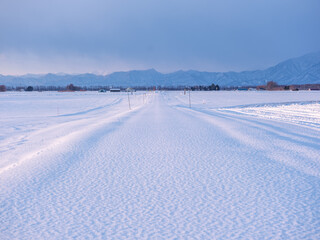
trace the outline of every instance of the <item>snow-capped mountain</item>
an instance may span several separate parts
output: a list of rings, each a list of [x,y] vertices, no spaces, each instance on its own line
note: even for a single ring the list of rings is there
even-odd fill
[[[51,74],[39,75],[29,74],[21,76],[6,76],[0,75],[0,83],[9,86],[25,86],[29,85],[36,86],[65,86],[71,83],[78,86],[144,86],[185,86],[218,84],[221,86],[238,86],[261,85],[269,81],[274,81],[281,85],[300,84],[305,84],[320,83],[320,52],[305,55],[301,57],[289,59],[269,68],[263,70],[236,72],[203,72],[191,70],[187,71],[181,71],[165,74],[160,73],[153,69],[145,70],[137,70],[125,72],[116,72],[108,75],[82,74]]]

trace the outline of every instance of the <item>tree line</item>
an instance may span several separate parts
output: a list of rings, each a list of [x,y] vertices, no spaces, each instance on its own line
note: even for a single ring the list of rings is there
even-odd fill
[[[28,87],[20,86],[14,86],[16,87],[10,86],[0,85],[0,92],[11,91],[97,91],[101,89],[108,90],[112,88],[118,88],[123,91],[128,87],[112,86],[114,87],[106,86],[77,86],[71,83],[72,84],[70,84],[66,86],[26,86]],[[176,91],[179,90],[189,89],[193,91],[215,91],[220,90],[220,86],[218,85],[212,84],[207,86],[203,85],[187,86],[167,86],[169,87],[163,86],[134,86],[130,88],[132,88],[139,91],[158,90]]]

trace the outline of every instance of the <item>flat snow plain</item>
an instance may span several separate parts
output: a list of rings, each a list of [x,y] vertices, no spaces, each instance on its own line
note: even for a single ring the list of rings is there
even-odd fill
[[[191,108],[189,108],[189,95],[182,92],[162,92],[150,93],[138,92],[130,96],[131,111],[128,106],[128,95],[121,93],[106,93],[84,92],[67,93],[47,92],[18,93],[8,92],[0,94],[0,239],[316,239],[320,238],[320,92],[191,92]]]

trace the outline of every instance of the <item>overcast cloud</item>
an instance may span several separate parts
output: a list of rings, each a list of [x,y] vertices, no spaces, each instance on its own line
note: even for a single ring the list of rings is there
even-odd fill
[[[154,68],[162,72],[193,69],[195,70],[218,71],[262,69],[289,58],[320,50],[320,0],[312,0],[205,0],[93,0],[0,0],[0,74],[15,74],[57,72],[75,73],[90,72],[103,74],[123,70]]]

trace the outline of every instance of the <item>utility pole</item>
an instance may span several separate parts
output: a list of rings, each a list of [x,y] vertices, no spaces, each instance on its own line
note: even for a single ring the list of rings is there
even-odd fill
[[[191,108],[191,101],[190,88],[189,89],[189,108]]]
[[[131,106],[130,102],[129,91],[128,94],[128,98],[129,110],[131,110]]]

